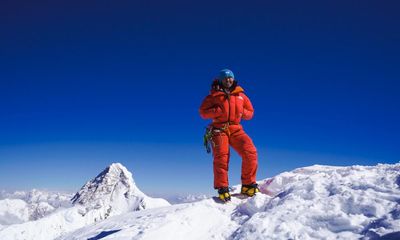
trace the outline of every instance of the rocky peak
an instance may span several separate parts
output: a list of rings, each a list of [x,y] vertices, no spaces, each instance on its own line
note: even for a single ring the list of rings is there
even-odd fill
[[[116,197],[118,197],[114,195],[117,193],[121,194],[127,198],[132,195],[141,196],[144,194],[136,187],[132,175],[122,164],[118,163],[113,163],[105,169],[93,179],[85,184],[75,195],[71,200],[73,204],[77,204],[77,203],[85,205],[85,204],[97,202],[100,200],[104,201],[105,200],[111,201]]]

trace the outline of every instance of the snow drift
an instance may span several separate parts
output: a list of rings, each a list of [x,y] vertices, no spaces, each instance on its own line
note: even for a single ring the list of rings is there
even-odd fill
[[[299,169],[281,174],[269,181],[264,181],[261,187],[263,191],[277,193],[275,197],[260,204],[261,208],[248,214],[250,218],[235,233],[235,239],[245,238],[250,239],[260,238],[281,239],[357,239],[361,238],[372,239],[394,232],[400,231],[400,189],[399,174],[400,164],[394,165],[379,165],[372,167],[359,166],[345,167],[315,166]],[[255,206],[251,202],[249,206]]]

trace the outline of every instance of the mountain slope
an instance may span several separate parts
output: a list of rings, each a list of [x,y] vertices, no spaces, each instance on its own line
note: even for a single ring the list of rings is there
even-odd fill
[[[162,199],[156,199],[148,197],[138,189],[134,182],[132,175],[121,163],[113,163],[92,180],[86,183],[81,189],[71,200],[74,205],[79,205],[84,206],[86,212],[91,211],[99,213],[99,219],[104,219],[110,216],[117,215],[125,212],[142,210],[148,208],[171,205],[168,202]]]
[[[36,221],[32,221],[20,224],[16,224],[6,227],[0,231],[0,239],[5,240],[29,239],[42,240],[53,239],[69,232],[85,226],[108,218],[108,217],[131,211],[160,207],[165,206],[171,206],[168,202],[162,199],[156,199],[148,197],[138,189],[133,180],[132,175],[125,167],[118,163],[114,163],[108,167],[95,178],[84,185],[81,189],[72,199],[73,206],[69,208],[60,210]]]
[[[230,204],[220,204],[208,199],[192,203],[180,204],[169,207],[133,212],[113,217],[99,223],[85,227],[60,238],[65,240],[80,239],[228,239],[374,239],[384,236],[391,239],[400,239],[400,189],[399,164],[390,165],[338,167],[324,166],[317,165],[283,173],[271,179],[267,179],[259,182],[262,194],[246,199],[234,198]],[[237,186],[234,191],[239,191]]]
[[[53,192],[34,189],[28,192],[24,191],[8,192],[4,191],[0,192],[0,223],[6,226],[39,219],[50,214],[58,209],[62,208],[71,207],[70,199],[73,195],[66,193],[57,193]]]

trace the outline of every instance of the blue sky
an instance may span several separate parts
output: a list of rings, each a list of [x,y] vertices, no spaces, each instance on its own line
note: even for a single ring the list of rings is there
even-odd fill
[[[153,194],[212,192],[212,156],[206,154],[202,144],[202,134],[207,123],[198,116],[198,107],[208,91],[213,78],[221,68],[231,68],[255,107],[255,118],[242,124],[253,139],[259,151],[259,180],[293,168],[315,164],[339,165],[393,163],[400,161],[399,141],[400,129],[400,75],[399,71],[400,39],[398,8],[397,1],[278,1],[253,1],[247,4],[234,1],[202,2],[184,1],[117,1],[2,1],[0,10],[0,189],[48,188],[76,191],[87,181],[113,162],[120,162],[133,172],[136,182],[143,191]],[[230,171],[231,184],[240,184],[240,158],[233,152]]]

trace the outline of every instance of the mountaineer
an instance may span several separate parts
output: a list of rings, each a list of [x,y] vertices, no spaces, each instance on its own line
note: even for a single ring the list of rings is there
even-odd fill
[[[258,163],[257,152],[252,140],[245,132],[240,122],[242,119],[249,120],[253,117],[254,111],[253,107],[249,99],[245,94],[243,88],[239,86],[232,71],[228,69],[224,69],[219,72],[218,76],[212,83],[210,94],[206,96],[201,105],[199,111],[202,118],[207,119],[212,119],[212,123],[207,128],[205,139],[205,144],[209,153],[211,144],[212,148],[213,156],[214,188],[218,190],[218,195],[221,200],[225,202],[230,201],[231,197],[229,190],[228,173],[230,153],[230,145],[238,152],[242,159],[241,180],[242,185],[240,193],[249,196],[254,196],[259,190],[256,180],[256,175]]]

